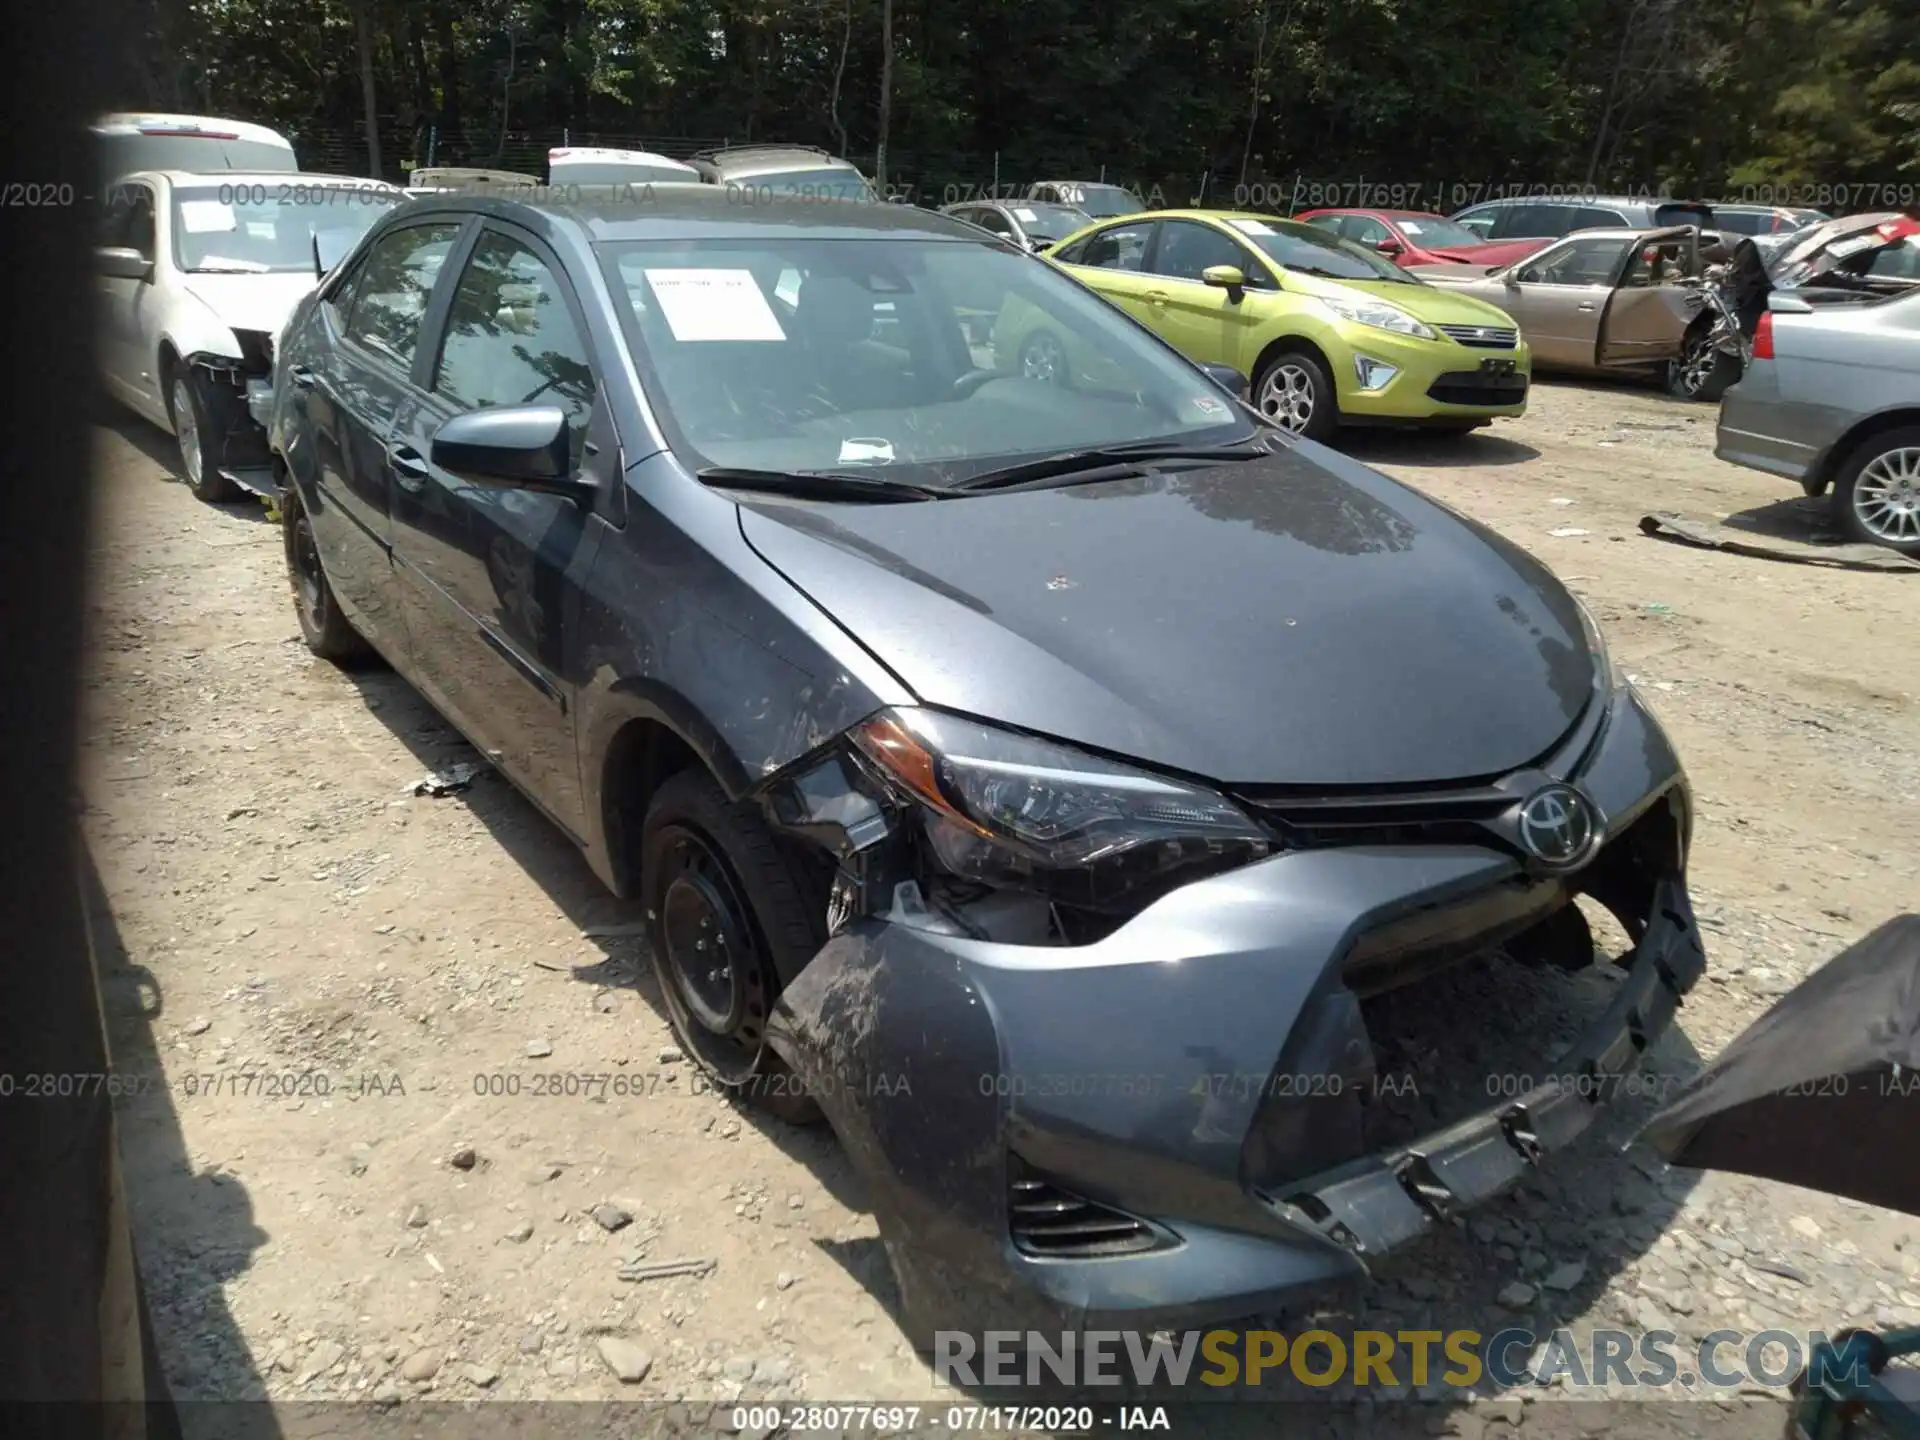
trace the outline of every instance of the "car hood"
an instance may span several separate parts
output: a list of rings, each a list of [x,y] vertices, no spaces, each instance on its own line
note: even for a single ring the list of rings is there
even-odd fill
[[[277,335],[299,301],[316,286],[317,280],[310,272],[250,274],[196,273],[183,276],[183,287],[229,328]]]
[[[1357,290],[1391,303],[1428,324],[1491,325],[1511,327],[1514,323],[1505,313],[1486,301],[1451,290],[1429,285],[1390,281],[1332,281],[1289,274],[1288,288],[1309,293],[1348,294]]]
[[[748,544],[895,673],[921,701],[1227,784],[1418,785],[1497,775],[1541,758],[1566,734],[1590,701],[1596,676],[1575,601],[1540,563],[1472,521],[1329,449],[1304,440],[1265,459],[1060,488],[905,504],[821,504],[758,495],[743,501],[739,521]]]
[[[1920,231],[1920,219],[1900,212],[1880,212],[1847,217],[1813,226],[1791,238],[1787,244],[1769,254],[1762,252],[1769,279],[1779,288],[1794,288],[1816,280],[1854,257],[1901,244]]]

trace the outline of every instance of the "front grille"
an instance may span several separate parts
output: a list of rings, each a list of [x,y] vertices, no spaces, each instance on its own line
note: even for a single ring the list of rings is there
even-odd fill
[[[1511,349],[1515,347],[1517,339],[1517,329],[1502,327],[1438,324],[1435,328],[1458,343],[1476,348]]]
[[[1444,404],[1484,407],[1503,407],[1523,403],[1527,393],[1527,379],[1518,375],[1496,375],[1471,371],[1444,374],[1432,383],[1427,393],[1431,399]]]
[[[1244,791],[1239,795],[1277,829],[1286,848],[1305,849],[1360,845],[1487,843],[1490,837],[1483,826],[1516,804],[1513,794],[1490,788],[1362,795],[1297,797],[1274,792]]]
[[[1009,1189],[1009,1222],[1013,1240],[1022,1253],[1041,1258],[1092,1258],[1136,1254],[1158,1248],[1162,1239],[1149,1225],[1121,1212],[1097,1204],[1041,1178],[1016,1162]]]

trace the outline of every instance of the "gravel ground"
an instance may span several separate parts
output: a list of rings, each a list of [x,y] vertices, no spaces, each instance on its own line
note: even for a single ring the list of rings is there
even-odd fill
[[[129,1181],[164,1360],[177,1394],[190,1399],[366,1400],[365,1418],[427,1417],[439,1400],[680,1400],[686,1424],[725,1426],[735,1399],[915,1400],[946,1398],[890,1318],[890,1279],[857,1183],[828,1135],[794,1132],[705,1093],[675,1052],[632,923],[555,831],[497,777],[445,799],[412,796],[417,778],[473,753],[399,678],[380,670],[350,676],[309,657],[297,639],[276,529],[257,506],[206,507],[177,484],[168,438],[130,418],[101,429],[85,767],[86,814],[119,1065],[147,1080],[124,1108]],[[1545,383],[1528,417],[1457,443],[1412,436],[1361,437],[1345,448],[1491,525],[1544,558],[1595,610],[1613,650],[1670,726],[1700,797],[1692,874],[1711,970],[1655,1056],[1655,1073],[1691,1074],[1811,968],[1894,913],[1920,908],[1920,630],[1912,622],[1920,579],[1695,551],[1636,533],[1646,510],[1802,524],[1791,488],[1711,458],[1712,412],[1625,387]],[[1276,1319],[1381,1328],[1758,1330],[1920,1323],[1920,1226],[1905,1218],[1773,1184],[1675,1171],[1622,1144],[1645,1111],[1627,1107],[1524,1188],[1356,1285]],[[1295,1407],[1288,1426],[1449,1433],[1778,1435],[1779,1391],[1612,1410],[1538,1395],[1473,1403]],[[1547,996],[1488,969],[1459,976],[1451,1002],[1405,1007],[1404,1055],[1438,1057],[1459,1011],[1501,1011],[1508,1034],[1544,1033],[1605,994],[1592,976]],[[639,1283],[618,1278],[631,1260],[711,1259],[709,1273]],[[1199,1429],[1267,1433],[1269,1406],[1213,1406]],[[535,1075],[624,1076],[587,1094],[531,1095]]]

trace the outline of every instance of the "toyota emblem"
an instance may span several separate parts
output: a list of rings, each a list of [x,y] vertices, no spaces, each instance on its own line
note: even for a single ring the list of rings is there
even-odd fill
[[[1521,806],[1518,818],[1518,839],[1527,853],[1545,867],[1555,869],[1571,868],[1585,861],[1593,850],[1601,828],[1596,808],[1586,796],[1571,786],[1555,783],[1536,790]]]

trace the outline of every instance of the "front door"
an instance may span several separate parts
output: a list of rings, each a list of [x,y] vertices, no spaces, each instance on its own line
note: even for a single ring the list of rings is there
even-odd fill
[[[1494,301],[1513,316],[1529,343],[1536,364],[1571,369],[1594,369],[1600,322],[1630,240],[1619,236],[1576,236],[1553,246],[1510,270],[1511,281]]]
[[[157,356],[142,356],[142,299],[152,288],[153,282],[101,275],[97,277],[99,367],[111,391],[122,400],[153,415],[158,390],[148,377],[157,364]],[[108,196],[97,241],[100,246],[131,248],[152,264],[156,259],[155,194],[145,181],[124,181],[114,187]]]
[[[392,440],[394,546],[414,659],[421,680],[454,721],[566,829],[582,834],[582,803],[573,735],[575,680],[566,673],[561,643],[595,548],[619,498],[619,447],[598,391],[576,298],[549,250],[518,230],[490,223],[481,233],[453,288],[438,352],[397,421]],[[558,406],[571,420],[575,465],[602,478],[602,501],[584,505],[569,497],[470,482],[431,463],[432,436],[448,418],[475,409],[521,405]]]
[[[1682,226],[1645,234],[1636,241],[1608,300],[1596,338],[1596,364],[1605,367],[1640,367],[1679,357],[1688,327],[1705,302],[1681,280],[1699,273],[1698,231]]]
[[[1253,324],[1247,296],[1274,288],[1263,264],[1242,243],[1212,226],[1195,220],[1164,220],[1149,268],[1155,282],[1147,292],[1150,325],[1191,360],[1229,365],[1245,374],[1253,358],[1245,353]],[[1235,295],[1202,279],[1206,268],[1231,265],[1248,278],[1249,288]]]

